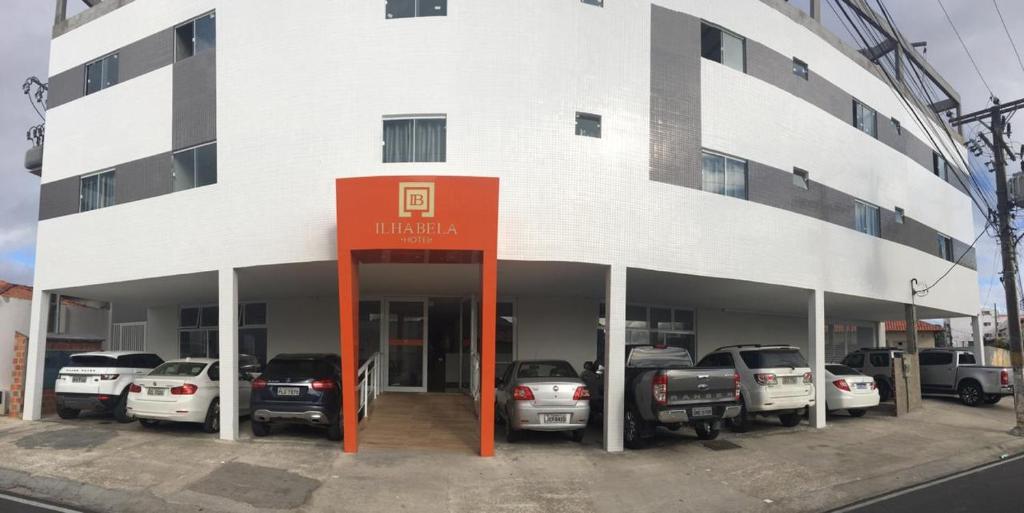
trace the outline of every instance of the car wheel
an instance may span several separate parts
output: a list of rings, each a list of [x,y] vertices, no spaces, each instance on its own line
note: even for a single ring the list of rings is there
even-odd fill
[[[516,430],[513,429],[512,425],[511,416],[506,414],[504,422],[505,438],[507,443],[514,443],[520,439],[520,433]]]
[[[746,432],[749,428],[751,420],[746,408],[745,403],[741,403],[741,409],[738,415],[729,419],[729,424],[733,432],[740,433]]]
[[[975,407],[979,405],[983,402],[984,394],[979,384],[973,381],[966,381],[960,385],[958,391],[961,401],[968,406]]]
[[[267,422],[262,422],[253,420],[250,422],[253,435],[257,437],[263,437],[269,435],[271,430],[270,424]]]
[[[67,408],[59,407],[57,411],[58,415],[61,419],[73,419],[79,417],[80,410],[71,408]]]
[[[802,417],[800,414],[792,413],[786,414],[780,414],[779,419],[782,425],[786,427],[793,427],[797,426],[801,423]]]
[[[158,420],[146,419],[139,419],[140,424],[144,427],[148,428],[152,428],[158,425],[159,421]]]
[[[641,422],[637,414],[630,408],[625,409],[623,428],[623,442],[626,447],[632,449],[638,449],[643,447],[644,443],[644,439],[641,432],[642,427]]]
[[[720,432],[720,430],[714,423],[705,421],[706,422],[699,422],[694,425],[694,428],[699,439],[704,440],[713,440],[717,438]]]
[[[885,402],[891,399],[892,395],[892,388],[890,384],[887,380],[883,379],[875,378],[876,382],[876,387],[879,394],[879,398],[880,402]]]
[[[863,409],[852,409],[847,411],[851,417],[862,417],[866,415],[867,410]]]
[[[128,391],[127,386],[120,396],[115,406],[113,414],[116,421],[120,423],[126,423],[131,422],[135,419],[127,413],[127,401]]]
[[[342,420],[339,414],[336,419],[329,425],[327,432],[327,436],[328,440],[335,441],[340,441],[342,438]]]
[[[571,432],[572,440],[577,443],[582,443],[584,439],[585,435],[585,429],[579,429]]]
[[[203,424],[203,431],[209,433],[217,433],[220,429],[220,415],[219,398],[215,398],[210,405]]]
[[[993,405],[999,403],[1003,397],[995,394],[987,394],[985,398],[985,404]]]

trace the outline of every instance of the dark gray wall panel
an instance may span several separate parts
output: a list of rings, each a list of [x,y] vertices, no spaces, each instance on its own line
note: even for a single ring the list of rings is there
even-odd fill
[[[173,62],[173,29],[168,29],[142,39],[131,44],[121,50],[119,56],[119,81],[123,82],[168,65]]]
[[[173,193],[171,153],[167,152],[120,165],[116,169],[116,177],[115,192],[116,204],[121,204],[165,194]]]
[[[119,75],[118,80],[119,84],[173,63],[173,29],[167,29],[132,43],[118,50]],[[47,108],[53,108],[84,96],[85,67],[88,61],[49,78]],[[96,59],[104,56],[97,54]]]
[[[211,141],[216,139],[216,52],[211,50],[176,62],[173,69],[172,144],[173,149],[177,150]]]
[[[50,78],[48,83],[47,102],[47,108],[53,108],[81,97],[84,93],[84,88],[85,74],[84,65],[80,65],[60,73]]]
[[[685,14],[652,5],[651,20],[650,174],[651,180],[694,188],[701,188],[700,39],[700,21]]]
[[[39,219],[44,220],[79,212],[80,208],[80,176],[75,176],[60,180],[42,184],[40,191],[40,204]]]
[[[856,197],[813,181],[813,172],[810,185],[806,191],[794,185],[792,172],[778,169],[753,161],[748,161],[748,197],[750,201],[782,209],[811,217],[854,230],[855,206]],[[895,211],[879,207],[881,238],[917,249],[938,257],[937,231],[907,216],[902,224],[896,222]],[[974,252],[972,248],[960,263],[967,268],[976,269]],[[954,239],[954,255],[958,257],[968,248],[968,244]]]

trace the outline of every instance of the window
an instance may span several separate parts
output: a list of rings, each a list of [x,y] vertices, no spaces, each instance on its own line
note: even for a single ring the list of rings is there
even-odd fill
[[[947,181],[951,170],[951,166],[943,156],[937,152],[933,152],[933,173],[945,181]]]
[[[572,378],[576,378],[579,376],[568,362],[557,360],[552,361],[527,361],[520,364],[517,374],[517,378],[553,378],[557,377]]]
[[[216,40],[215,17],[214,13],[209,13],[175,28],[175,62],[216,47]]]
[[[745,39],[722,29],[708,24],[701,24],[702,57],[718,62],[741,72],[745,72]]]
[[[890,367],[890,354],[882,352],[884,353],[872,353],[869,357],[870,364],[875,367]]]
[[[747,165],[746,161],[715,154],[704,152],[702,168],[702,187],[704,191],[742,199],[747,199],[746,187],[747,173]]]
[[[808,80],[809,76],[808,64],[794,57],[793,60],[793,74],[805,80]]]
[[[719,367],[734,368],[735,365],[731,353],[721,352],[723,353],[713,353],[706,356],[698,363],[697,367]]]
[[[198,306],[183,306],[179,308],[179,357],[204,357],[217,358],[219,351],[219,305],[200,305]],[[254,357],[261,366],[266,365],[267,331],[266,325],[267,313],[266,303],[244,303],[239,305],[239,315],[238,346],[240,355],[248,355]]]
[[[793,182],[794,186],[804,190],[809,190],[809,173],[805,170],[794,168],[793,171]]]
[[[383,163],[412,162],[446,162],[446,117],[433,118],[389,119],[383,120]]]
[[[661,345],[685,348],[691,356],[696,354],[695,316],[693,310],[664,307],[651,307],[644,305],[626,304],[626,345]],[[606,328],[605,307],[602,303],[598,315],[598,361],[603,357],[603,335]]]
[[[958,365],[974,365],[977,363],[974,355],[969,353],[960,353],[958,356]]]
[[[605,0],[580,0],[585,4],[592,5],[600,7],[603,7],[603,1]]]
[[[447,12],[447,0],[386,0],[386,19],[434,16],[446,16]]]
[[[880,236],[880,228],[879,207],[857,200],[855,200],[855,228],[860,232],[877,237]]]
[[[172,178],[174,191],[180,191],[217,183],[217,143],[207,143],[207,144],[174,153],[173,158],[173,171]]]
[[[831,364],[826,366],[826,370],[830,373],[837,376],[860,376],[864,374],[847,366],[843,365],[835,365]]]
[[[903,208],[899,207],[895,207],[895,222],[898,224],[904,224],[905,218],[905,213]]]
[[[81,177],[80,183],[80,212],[84,212],[114,205],[115,199],[115,174],[114,170],[109,170]]]
[[[601,115],[578,112],[576,114],[575,135],[584,136],[599,138],[601,137]]]
[[[863,368],[864,364],[864,353],[854,353],[848,355],[843,361],[842,363],[847,366],[854,368]]]
[[[88,95],[117,84],[119,75],[119,67],[118,54],[115,53],[86,65],[86,69],[85,94]]]
[[[938,255],[942,258],[950,262],[954,261],[952,240],[951,238],[940,233],[937,234]]]
[[[761,369],[783,367],[791,367],[796,368],[803,367],[807,367],[807,362],[797,349],[762,349],[760,350],[750,350],[740,351],[740,357],[749,369]]]
[[[873,137],[877,137],[877,128],[876,119],[877,115],[875,111],[857,100],[853,100],[853,123],[856,128]]]
[[[898,135],[902,135],[902,129],[900,121],[895,118],[890,118],[891,124],[892,126],[895,130]]]
[[[921,366],[944,365],[950,365],[953,361],[953,353],[944,351],[925,351],[920,353],[919,361]]]

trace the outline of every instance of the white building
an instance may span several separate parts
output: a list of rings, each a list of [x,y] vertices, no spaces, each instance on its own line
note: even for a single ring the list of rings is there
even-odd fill
[[[512,9],[504,2],[453,0],[275,2],[107,0],[56,26],[52,43],[32,337],[45,327],[48,296],[57,293],[104,300],[146,322],[146,348],[167,357],[215,354],[230,362],[240,350],[266,359],[280,352],[339,351],[339,312],[336,179],[395,175],[496,177],[500,184],[497,233],[497,367],[517,358],[562,357],[576,366],[600,356],[608,361],[608,390],[621,389],[623,344],[654,340],[687,347],[699,357],[724,344],[791,343],[803,348],[821,381],[826,355],[874,343],[885,319],[903,319],[912,279],[930,283],[968,253],[927,296],[916,298],[920,318],[977,316],[977,289],[969,180],[958,166],[964,152],[933,112],[900,99],[876,65],[823,28],[819,21],[781,0],[705,1],[525,0]],[[384,255],[359,266],[361,359],[379,350],[386,361],[388,389],[399,391],[469,390],[478,343],[479,265],[474,260],[445,263],[416,251],[405,260]],[[222,437],[237,437],[231,386],[224,385]],[[608,415],[606,449],[621,449],[621,417]],[[833,351],[831,323],[860,327]],[[621,395],[609,394],[608,412],[621,411]],[[824,426],[824,399],[810,421]],[[459,202],[438,193],[438,209]],[[418,350],[393,341],[419,339]],[[943,106],[958,108],[954,91]],[[928,78],[949,87],[927,67]]]

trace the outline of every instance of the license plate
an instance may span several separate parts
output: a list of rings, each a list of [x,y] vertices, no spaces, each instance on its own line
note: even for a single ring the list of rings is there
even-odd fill
[[[541,421],[545,424],[564,424],[568,422],[568,414],[544,414]]]
[[[85,383],[87,380],[87,376],[72,376],[72,382],[75,383]]]
[[[795,376],[788,376],[782,378],[781,383],[787,385],[797,384],[799,379],[803,379]]]
[[[858,383],[857,385],[856,383],[856,388],[861,390],[869,388],[867,387],[869,386],[865,383]]]
[[[277,387],[277,395],[282,396],[296,396],[300,395],[300,389],[296,387]]]
[[[147,388],[147,395],[154,396],[163,396],[165,392],[165,389],[161,388]]]
[[[705,417],[713,415],[713,409],[710,407],[696,407],[692,409],[692,413],[691,411],[693,417]]]

